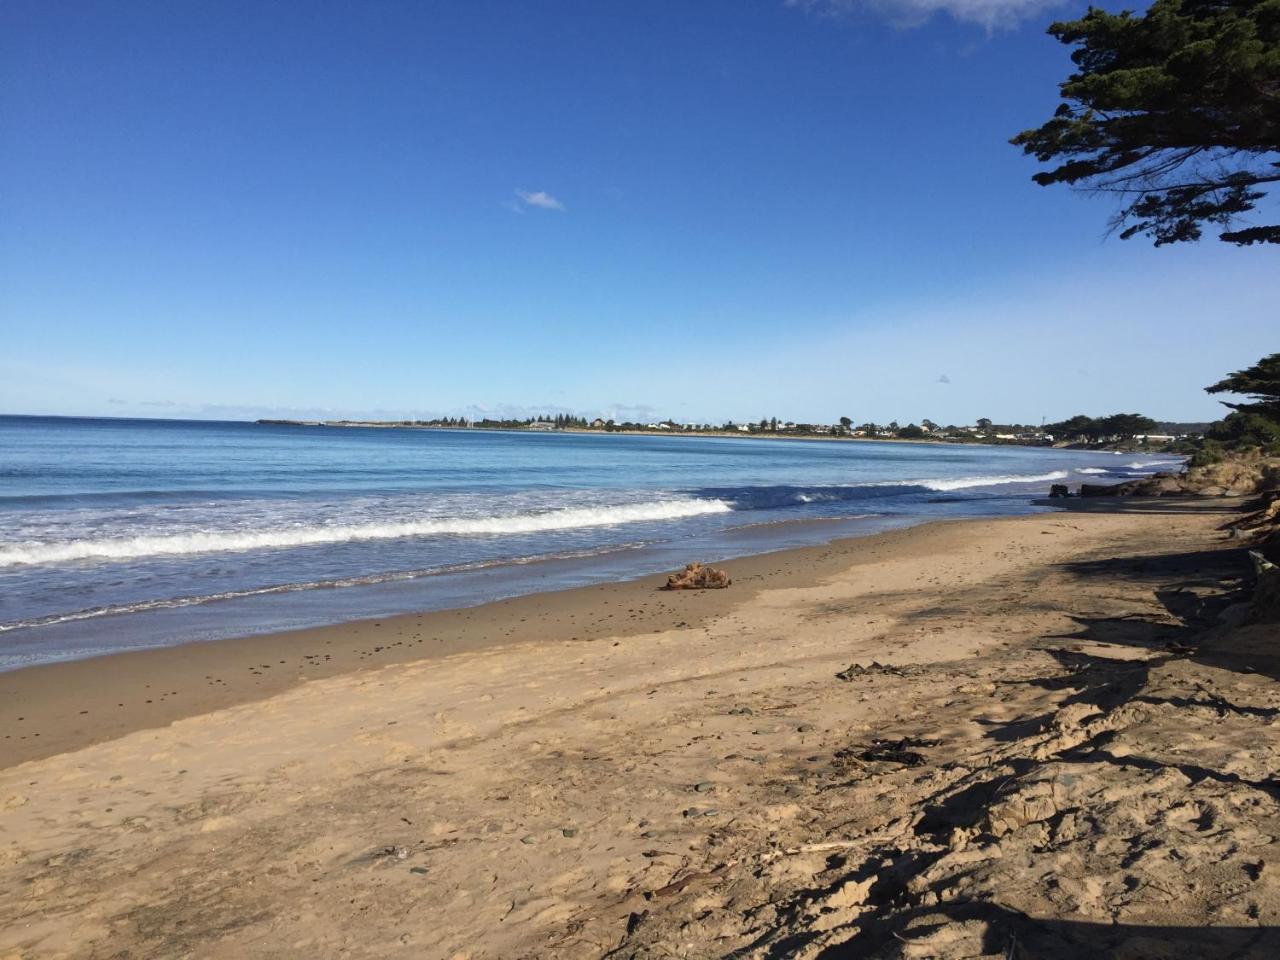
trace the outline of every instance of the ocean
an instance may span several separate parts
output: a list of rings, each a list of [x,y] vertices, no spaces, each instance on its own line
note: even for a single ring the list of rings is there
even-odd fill
[[[313,427],[224,422],[20,417],[0,417],[0,669],[121,650],[260,633],[412,611],[444,608],[676,568],[693,559],[709,561],[864,534],[932,519],[1032,512],[1051,483],[1116,480],[1178,465],[1175,458],[1019,447],[455,430]]]

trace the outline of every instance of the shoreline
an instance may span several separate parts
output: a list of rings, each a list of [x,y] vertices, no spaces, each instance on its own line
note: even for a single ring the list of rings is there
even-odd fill
[[[356,648],[354,626],[342,627],[353,667],[261,697],[265,656],[240,687],[258,696],[0,770],[0,890],[0,955],[64,958],[117,954],[262,960],[289,955],[453,960],[651,958],[678,942],[687,956],[922,956],[946,958],[1005,955],[1014,941],[1028,956],[1272,956],[1280,946],[1279,747],[1268,734],[1280,712],[1274,626],[1240,621],[1251,580],[1246,552],[1220,529],[1239,500],[1154,498],[1141,503],[1070,502],[1058,513],[933,523],[827,546],[762,555],[728,567],[737,582],[726,591],[658,594],[654,578],[575,591],[581,602],[454,612],[457,640],[475,644],[444,656],[385,664]],[[84,690],[147,681],[155,659],[141,676],[82,660]],[[362,634],[398,657],[408,640],[384,620]]]
[[[0,677],[15,670],[205,642],[218,642],[337,627],[346,624],[478,607],[542,593],[557,593],[666,574],[692,559],[710,563],[730,562],[747,557],[866,537],[931,521],[923,516],[874,514],[847,517],[793,518],[741,525],[694,539],[620,544],[582,552],[496,560],[453,569],[430,570],[330,588],[323,585],[285,585],[282,589],[200,599],[184,598],[137,610],[127,608],[77,615],[0,631],[0,639],[20,639],[25,649],[33,646],[27,637],[36,632],[42,633],[35,646],[46,643],[50,633],[63,634],[52,642],[69,652],[33,662],[10,659],[0,662]],[[274,620],[314,620],[270,625],[270,619],[245,614],[242,604],[265,602],[278,605]],[[180,618],[200,625],[190,639],[168,640],[176,628],[165,623]],[[129,635],[125,643],[86,647],[91,636]],[[328,599],[344,596],[346,610],[330,616]],[[383,610],[360,595],[380,591]],[[412,593],[417,599],[399,601],[388,591]],[[69,640],[67,630],[77,631]]]
[[[911,555],[943,529],[1042,521],[1063,512],[1150,513],[1174,506],[1171,500],[1109,502],[1102,500],[1034,500],[1033,505],[1055,507],[1057,511],[990,517],[934,519],[875,533],[834,538],[824,543],[754,553],[712,562],[728,569],[734,582],[728,590],[660,591],[670,571],[483,602],[475,605],[352,619],[319,626],[112,652],[16,667],[0,674],[0,770],[224,709],[271,698],[304,684],[386,667],[444,659],[506,646],[555,642],[585,643],[701,626],[752,600],[761,590],[811,587],[824,577],[872,562],[884,552]],[[1214,509],[1203,502],[1196,509]]]
[[[440,659],[501,646],[562,640],[584,643],[702,625],[706,620],[722,616],[763,588],[807,585],[822,574],[857,564],[859,548],[911,547],[912,533],[928,527],[1021,519],[1045,514],[1022,514],[1012,517],[935,519],[881,532],[835,538],[825,543],[752,553],[712,563],[729,567],[734,583],[728,590],[660,591],[669,571],[595,584],[531,593],[464,606],[347,620],[320,626],[110,652],[11,668],[0,675],[0,770],[209,712],[269,698],[304,683],[387,666]]]
[[[263,426],[300,427],[320,427],[332,429],[357,429],[464,432],[488,432],[522,434],[565,434],[585,436],[612,436],[687,437],[834,442],[909,444],[951,447],[974,447],[1038,449],[1095,453],[1139,454],[1173,456],[1185,459],[1188,455],[1140,446],[1125,446],[1109,445],[1094,447],[1065,444],[1026,442],[1014,440],[997,441],[959,438],[946,439],[852,436],[825,434],[790,435],[771,432],[763,433],[716,430],[645,430],[562,428],[542,431],[515,427],[456,427],[407,424],[388,422],[255,420],[245,422]]]
[[[1074,444],[1030,443],[1015,441],[990,442],[986,440],[835,436],[817,434],[796,436],[773,433],[756,434],[737,431],[685,431],[577,429],[558,429],[551,431],[540,431],[503,427],[460,427],[407,425],[393,422],[301,421],[276,419],[234,420],[212,420],[176,418],[88,416],[57,414],[20,414],[8,413],[0,416],[21,419],[96,420],[115,420],[137,422],[189,423],[308,427],[323,427],[332,429],[425,430],[452,432],[542,433],[584,435],[659,436],[808,441],[844,441],[866,443],[914,444],[919,445],[1038,449],[1092,453],[1142,454],[1180,457],[1186,460],[1187,454],[1138,446],[1120,446],[1082,447]]]

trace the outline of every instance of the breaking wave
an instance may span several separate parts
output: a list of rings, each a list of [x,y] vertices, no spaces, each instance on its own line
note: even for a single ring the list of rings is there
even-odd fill
[[[936,491],[951,491],[976,487],[999,486],[1009,484],[1046,482],[1065,479],[1069,476],[1068,471],[1054,471],[1049,473],[1034,475],[1015,475],[987,476],[917,481],[920,485]]]
[[[694,495],[727,503],[735,510],[753,510],[776,509],[802,505],[838,504],[853,501],[880,500],[917,495],[926,490],[942,492],[984,487],[994,487],[1012,484],[1045,482],[1067,478],[1068,471],[1055,471],[1050,473],[1031,475],[996,475],[954,478],[900,480],[839,485],[809,486],[776,485],[772,486],[716,487],[703,488],[693,491]]]
[[[720,500],[688,499],[626,505],[575,508],[484,517],[422,519],[418,520],[302,526],[250,531],[198,532],[47,543],[25,543],[0,546],[0,567],[86,560],[127,560],[148,557],[295,547],[417,537],[525,534],[687,518],[702,515],[730,512],[732,506]]]

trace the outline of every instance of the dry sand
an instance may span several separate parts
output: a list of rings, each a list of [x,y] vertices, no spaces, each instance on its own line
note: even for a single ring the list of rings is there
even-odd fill
[[[1115,513],[1088,511],[930,526],[731,563],[735,587],[711,593],[656,593],[657,578],[430,615],[25,670],[1,677],[7,769],[0,770],[0,957],[979,957],[1274,957],[1280,955],[1280,805],[1276,627],[1219,627],[1249,567],[1218,531],[1222,506],[1163,502]]]

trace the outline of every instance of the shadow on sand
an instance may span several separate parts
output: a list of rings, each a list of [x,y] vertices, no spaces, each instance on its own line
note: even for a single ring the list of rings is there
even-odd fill
[[[1249,600],[1254,575],[1245,549],[1226,546],[1220,549],[1079,561],[1063,565],[1063,570],[1082,579],[1122,580],[1150,588],[1168,616],[1072,617],[1079,629],[1044,640],[1071,640],[1140,649],[1156,654],[1139,659],[1113,658],[1062,648],[1045,649],[1062,667],[1061,673],[1020,682],[1068,693],[1055,710],[1077,702],[1108,711],[1133,702],[1215,710],[1221,717],[1238,716],[1272,723],[1280,713],[1275,707],[1235,703],[1202,687],[1183,695],[1160,696],[1148,686],[1152,669],[1179,659],[1280,680],[1280,627],[1273,625],[1224,626],[1222,622]],[[938,945],[943,955],[1001,956],[1009,960],[1074,960],[1080,958],[1255,960],[1280,956],[1280,926],[1162,926],[1033,918],[995,902],[972,900],[904,909],[882,908],[864,919],[855,938],[817,954],[826,960],[873,956],[929,957],[934,933],[950,942]],[[1205,780],[1251,787],[1280,800],[1280,778],[1253,779],[1179,759],[1169,762],[1108,749],[1114,735],[1106,731],[1054,756],[1059,761],[1177,770],[1193,784]],[[944,837],[951,828],[976,823],[1008,781],[1029,774],[1039,761],[1017,757],[995,779],[977,782],[928,809],[916,831]],[[926,872],[933,855],[904,851],[903,861],[880,873],[874,898],[889,905],[901,896],[893,874],[918,878]],[[1012,742],[1045,729],[1049,715],[994,724],[987,737]],[[1086,500],[1082,509],[1160,513],[1191,509],[1156,501],[1110,501],[1096,507]],[[777,944],[769,956],[785,956],[787,945]]]
[[[1226,547],[1175,554],[1127,557],[1080,561],[1064,565],[1065,570],[1083,579],[1123,580],[1151,587],[1154,595],[1176,623],[1139,616],[1105,617],[1073,616],[1080,630],[1060,637],[1115,645],[1168,650],[1206,665],[1246,673],[1261,673],[1280,680],[1280,644],[1275,644],[1280,625],[1245,623],[1245,606],[1250,601],[1254,578],[1247,548]],[[1234,629],[1225,624],[1239,623]]]
[[[1066,498],[1043,498],[1032,501],[1036,505],[1056,508],[1065,512],[1075,512],[1168,515],[1187,514],[1217,514],[1228,515],[1237,513],[1243,500],[1235,497],[1154,497],[1124,496],[1074,497]]]
[[[947,924],[968,924],[978,928],[971,943],[965,943],[971,955],[1003,957],[1009,960],[1098,960],[1117,957],[1126,960],[1229,960],[1259,960],[1280,956],[1280,928],[1252,926],[1185,927],[1135,925],[1035,919],[993,903],[973,902],[932,907],[920,915],[926,922],[912,928],[909,938],[871,928],[851,942],[817,954],[824,960],[865,957],[882,953],[894,937],[904,943],[903,955],[925,957],[929,954],[910,949],[911,940],[923,940]],[[895,927],[912,922],[909,913],[895,916]]]

